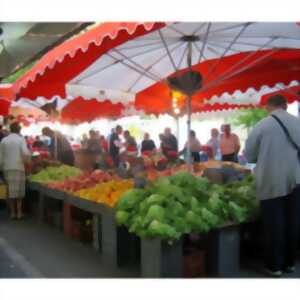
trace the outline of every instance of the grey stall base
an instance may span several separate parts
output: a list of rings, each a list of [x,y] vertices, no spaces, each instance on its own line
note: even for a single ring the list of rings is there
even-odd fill
[[[209,235],[208,256],[208,270],[210,275],[214,277],[230,278],[237,277],[239,273],[240,269],[240,238],[239,225],[232,225],[216,230],[212,231]]]
[[[141,244],[141,274],[143,278],[183,278],[183,249],[182,240],[169,244],[166,242],[159,239],[142,239]]]

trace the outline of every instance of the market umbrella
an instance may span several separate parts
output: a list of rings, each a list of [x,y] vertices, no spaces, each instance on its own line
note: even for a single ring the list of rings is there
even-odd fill
[[[300,48],[300,27],[295,23],[215,23],[211,22],[199,23],[186,23],[151,23],[147,31],[141,24],[134,27],[142,29],[138,33],[133,30],[121,40],[118,33],[124,29],[123,23],[115,33],[115,39],[111,39],[109,34],[106,40],[102,37],[98,43],[85,43],[88,47],[82,53],[82,39],[73,40],[74,44],[65,45],[63,49],[65,53],[53,58],[53,53],[46,58],[28,74],[26,78],[18,83],[21,96],[33,99],[38,89],[29,89],[21,91],[23,87],[38,85],[42,95],[52,97],[56,92],[63,96],[82,97],[86,99],[96,99],[100,101],[112,100],[127,104],[133,102],[138,102],[138,98],[143,91],[154,87],[164,87],[166,91],[170,92],[170,77],[183,76],[185,72],[198,72],[198,78],[202,77],[202,82],[198,81],[198,92],[202,95],[199,101],[203,102],[205,93],[218,87],[218,93],[226,92],[228,86],[224,85],[225,81],[231,78],[235,78],[247,70],[255,68],[274,54],[282,52],[281,48]],[[261,78],[253,83],[257,90],[263,84],[274,84],[280,81],[279,75],[272,73],[272,76]],[[239,60],[227,67],[226,71],[217,73],[220,63],[227,57],[243,55]],[[210,64],[205,75],[191,67],[214,60],[214,64]],[[293,57],[294,53],[290,52],[282,54],[280,60]],[[65,86],[59,91],[56,78],[61,78]],[[197,89],[188,95],[188,99],[195,98],[197,94]],[[237,82],[231,86],[239,90],[241,82]],[[299,78],[299,69],[291,72]],[[37,74],[49,73],[43,79]],[[46,78],[55,84],[51,88]],[[286,76],[283,80],[291,80],[291,76]],[[243,82],[248,88],[251,84]],[[287,69],[286,73],[290,74],[291,70]],[[89,39],[95,33],[90,33]],[[255,72],[255,77],[260,77]],[[152,99],[157,95],[153,94]]]
[[[270,97],[276,94],[280,94],[284,96],[287,99],[288,103],[292,103],[296,101],[300,101],[300,85],[296,85],[285,89],[280,89],[276,91],[271,92],[262,96],[260,100],[260,105],[265,105],[267,101],[269,98]]]
[[[9,112],[9,109],[11,105],[11,103],[15,97],[13,86],[10,84],[0,84],[0,116],[7,116]]]

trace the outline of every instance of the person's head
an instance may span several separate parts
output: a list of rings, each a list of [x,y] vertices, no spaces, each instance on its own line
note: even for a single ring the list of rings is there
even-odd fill
[[[165,136],[170,136],[172,133],[171,128],[167,127],[168,128],[165,128],[164,132]]]
[[[89,133],[90,138],[93,139],[97,137],[96,131],[94,130],[90,130]]]
[[[219,132],[217,128],[213,128],[211,131],[211,137],[216,138],[219,136]]]
[[[144,135],[144,140],[149,140],[150,138],[150,134],[146,132]]]
[[[130,137],[130,132],[127,130],[125,130],[123,135],[124,135],[125,140],[126,139]]]
[[[231,128],[230,124],[224,124],[223,127],[223,131],[225,135],[230,135],[231,133]]]
[[[54,132],[51,128],[47,127],[44,127],[42,130],[42,134],[45,136],[49,137],[53,137],[54,136]]]
[[[17,122],[12,122],[14,123],[10,124],[10,131],[11,133],[20,134],[21,130],[21,127],[19,123]]]
[[[271,113],[275,110],[279,109],[283,109],[286,110],[287,108],[287,101],[285,97],[279,94],[276,95],[272,96],[267,100],[267,102],[266,107],[265,107],[268,112]]]
[[[195,138],[196,136],[196,134],[194,130],[190,130],[190,136],[191,138]]]
[[[82,137],[84,140],[88,138],[86,133],[84,133]]]
[[[38,136],[36,136],[36,141],[40,141],[40,137]]]
[[[116,132],[118,135],[122,134],[123,130],[121,126],[119,125],[117,125],[116,128]]]

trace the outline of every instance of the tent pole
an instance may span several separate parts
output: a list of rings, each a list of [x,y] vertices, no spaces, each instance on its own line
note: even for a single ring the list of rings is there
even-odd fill
[[[186,105],[187,115],[187,159],[188,170],[191,172],[192,170],[191,148],[190,140],[191,120],[191,107],[192,97],[191,95],[187,95]],[[188,48],[187,63],[190,70],[191,70],[192,62],[192,42],[188,42]]]

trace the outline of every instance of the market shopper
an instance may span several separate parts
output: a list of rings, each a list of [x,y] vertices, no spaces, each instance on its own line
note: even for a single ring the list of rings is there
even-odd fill
[[[156,147],[154,142],[151,138],[150,140],[150,134],[146,132],[144,135],[144,138],[141,145],[141,153],[153,153],[156,149]]]
[[[98,133],[94,130],[90,130],[89,133],[89,138],[87,141],[87,147],[86,149],[90,156],[92,160],[93,165],[95,169],[99,167],[100,159],[100,157],[103,151],[101,146],[100,141],[99,133]]]
[[[268,99],[266,108],[270,115],[257,124],[250,134],[246,142],[245,153],[249,163],[256,163],[255,173],[256,183],[257,197],[260,203],[265,245],[265,264],[268,271],[272,276],[280,276],[283,271],[289,272],[293,272],[295,268],[295,261],[298,248],[300,221],[300,131],[300,120],[286,112],[287,104],[286,99],[280,95],[275,95]]]
[[[98,137],[98,135],[95,130],[90,130],[89,133],[89,137],[87,141],[87,149],[90,153],[94,155],[98,155],[102,152],[102,148],[100,142],[100,137]]]
[[[83,134],[82,137],[81,141],[81,145],[82,149],[87,149],[88,145],[88,138],[87,134]]]
[[[225,124],[222,126],[223,132],[220,139],[220,149],[222,157],[222,161],[238,162],[238,155],[240,148],[240,142],[239,137],[235,134],[231,132],[231,127],[229,124]]]
[[[36,137],[32,145],[32,148],[36,148],[40,149],[45,147],[45,145],[43,141],[42,142],[39,136],[36,136]]]
[[[49,151],[52,158],[57,160],[67,165],[73,166],[75,162],[75,159],[73,151],[70,143],[66,137],[61,133],[59,131],[55,131],[48,127],[44,127],[42,130],[42,134],[45,136],[49,137],[50,139]]]
[[[0,143],[2,140],[6,135],[4,129],[3,131],[3,127],[4,126],[0,125]]]
[[[137,154],[137,144],[135,138],[132,136],[131,135],[129,131],[127,130],[125,130],[124,133],[124,137],[125,141],[124,146],[127,152],[133,152]]]
[[[167,149],[169,151],[178,152],[178,142],[176,137],[172,133],[171,128],[166,128],[164,131],[164,145]]]
[[[219,132],[217,128],[213,128],[212,130],[211,128],[211,137],[207,143],[207,147],[208,145],[212,150],[212,157],[216,159],[218,158],[218,154],[220,153],[220,136]]]
[[[100,144],[102,149],[102,153],[103,152],[107,153],[109,148],[108,142],[104,135],[100,135]]]
[[[10,125],[10,134],[1,141],[0,148],[0,159],[1,163],[4,173],[4,177],[8,187],[8,202],[10,210],[10,215],[12,219],[21,219],[23,216],[22,204],[22,200],[25,195],[25,163],[29,161],[31,155],[26,143],[25,139],[20,135],[21,127],[19,123],[15,122]]]
[[[118,167],[120,160],[119,156],[120,152],[120,147],[121,149],[122,145],[120,137],[123,131],[122,127],[119,125],[117,125],[115,129],[116,130],[113,130],[109,139],[109,152],[113,160],[115,167]]]
[[[200,162],[200,158],[201,144],[199,140],[197,139],[196,134],[194,130],[191,130],[190,133],[190,145],[191,157],[193,162]],[[183,150],[178,153],[181,154],[187,155],[188,140],[185,145]]]

